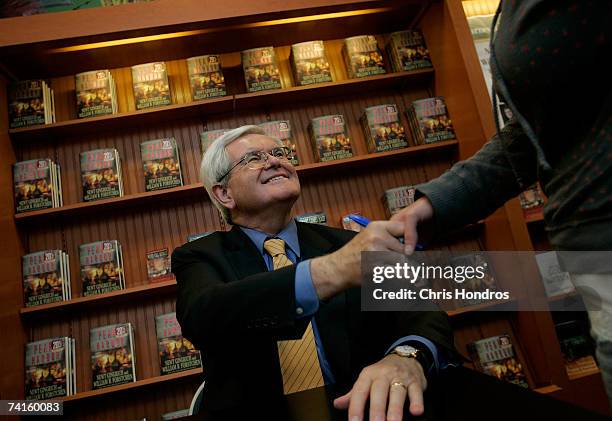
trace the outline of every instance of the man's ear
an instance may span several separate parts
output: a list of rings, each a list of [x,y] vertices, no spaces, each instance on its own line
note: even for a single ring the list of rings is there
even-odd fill
[[[212,191],[217,200],[225,207],[231,210],[235,207],[235,202],[230,188],[229,187],[217,184],[212,187]]]

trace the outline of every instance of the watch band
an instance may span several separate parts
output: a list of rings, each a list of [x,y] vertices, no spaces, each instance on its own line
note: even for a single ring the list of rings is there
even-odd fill
[[[434,359],[432,354],[428,347],[422,343],[418,341],[409,341],[403,344],[406,345],[410,345],[418,351],[415,358],[421,365],[426,376],[431,370],[434,366]]]

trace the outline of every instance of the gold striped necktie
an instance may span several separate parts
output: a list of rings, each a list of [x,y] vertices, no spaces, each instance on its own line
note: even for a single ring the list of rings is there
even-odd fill
[[[284,393],[289,394],[317,387],[323,386],[324,382],[318,357],[314,335],[312,327],[312,323],[309,323],[302,338],[297,340],[277,341],[281,369],[283,380]],[[286,254],[285,249],[285,242],[281,239],[269,239],[264,242],[264,248],[272,258],[274,270],[289,266],[293,264]]]

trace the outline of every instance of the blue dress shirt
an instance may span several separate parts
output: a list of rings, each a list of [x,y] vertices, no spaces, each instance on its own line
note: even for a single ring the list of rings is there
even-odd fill
[[[286,255],[296,266],[295,284],[296,318],[310,317],[318,311],[319,301],[312,281],[310,269],[310,260],[301,261],[296,222],[293,218],[288,225],[273,238],[282,239],[286,245]],[[311,320],[319,359],[325,384],[332,384],[336,382],[325,354],[314,316]],[[273,270],[273,263],[272,258],[263,248],[265,240],[271,238],[268,234],[257,230],[244,227],[240,227],[245,234],[251,239],[261,254],[269,270]],[[410,341],[418,341],[429,349],[433,357],[436,371],[440,368],[440,357],[436,345],[426,338],[416,335],[411,335],[400,338],[389,347],[387,354],[397,346]],[[443,362],[442,369],[447,365]]]

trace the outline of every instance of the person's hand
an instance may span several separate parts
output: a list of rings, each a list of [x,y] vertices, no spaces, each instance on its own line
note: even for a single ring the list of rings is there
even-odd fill
[[[404,222],[404,253],[407,255],[412,255],[418,241],[417,225],[432,218],[433,214],[433,208],[430,201],[424,195],[411,205],[403,209],[399,212],[391,217],[390,221]]]
[[[340,249],[330,254],[313,259],[310,266],[311,276],[319,299],[326,299],[348,288],[359,286],[361,282],[361,251],[393,251],[399,253],[404,253],[404,247],[398,239],[404,231],[404,223],[399,221],[373,221],[362,231]]]
[[[348,393],[334,400],[334,406],[338,409],[348,409],[348,420],[353,421],[361,421],[364,417],[364,409],[367,401],[370,400],[369,420],[374,421],[381,421],[385,420],[394,421],[402,420],[404,404],[408,397],[410,404],[409,410],[412,415],[417,416],[424,413],[423,393],[427,386],[427,382],[421,365],[416,359],[390,354],[378,362],[363,369],[353,387]]]

